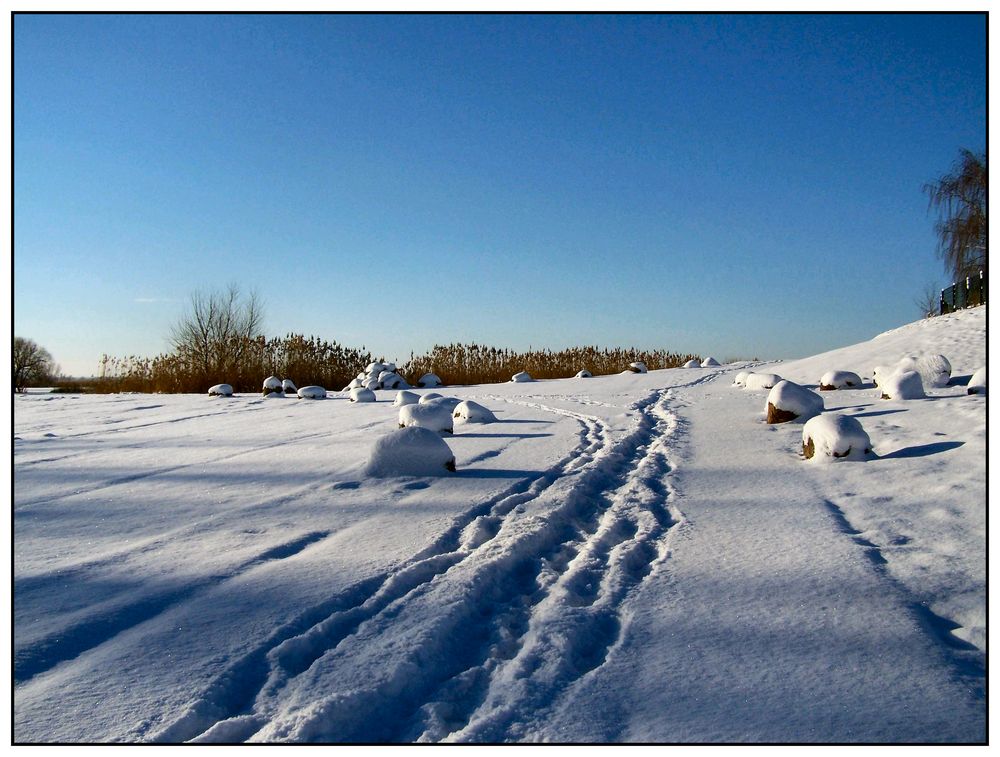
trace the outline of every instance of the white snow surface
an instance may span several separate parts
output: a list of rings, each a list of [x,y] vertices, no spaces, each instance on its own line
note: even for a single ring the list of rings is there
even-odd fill
[[[771,367],[745,363],[712,368],[453,388],[455,396],[493,408],[496,424],[461,427],[448,441],[458,469],[443,476],[368,477],[365,470],[374,441],[397,432],[397,409],[388,402],[353,404],[342,394],[321,403],[268,402],[256,394],[222,402],[200,395],[23,395],[14,397],[13,738],[14,742],[436,742],[984,742],[985,727],[986,398],[965,393],[969,374],[986,363],[985,307],[910,324],[860,344],[779,365],[782,377],[810,387],[831,365],[861,373],[910,353],[947,354],[955,377],[920,401],[879,400],[880,389],[831,392],[826,410],[861,420],[875,450],[868,460],[816,466],[801,459],[801,425],[764,423],[759,393],[730,391],[734,372]]]

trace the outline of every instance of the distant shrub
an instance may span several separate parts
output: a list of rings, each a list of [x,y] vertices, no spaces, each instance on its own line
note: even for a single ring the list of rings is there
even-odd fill
[[[600,348],[595,346],[575,347],[557,351],[545,350],[531,350],[524,352],[481,345],[456,343],[445,346],[436,344],[429,353],[419,356],[411,355],[410,360],[399,369],[403,375],[418,376],[433,372],[446,385],[464,385],[508,382],[513,374],[525,372],[535,379],[556,379],[574,376],[582,365],[586,365],[593,376],[619,374],[633,363],[644,363],[649,370],[679,367],[687,360],[693,357],[663,350],[614,349]]]

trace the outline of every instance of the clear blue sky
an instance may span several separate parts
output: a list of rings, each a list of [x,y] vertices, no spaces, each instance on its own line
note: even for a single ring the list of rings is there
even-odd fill
[[[938,257],[923,184],[951,169],[962,147],[980,152],[986,145],[986,24],[984,15],[299,16],[209,15],[16,15],[14,22],[14,333],[40,342],[69,374],[94,374],[101,353],[157,355],[192,292],[238,283],[263,295],[267,334],[309,333],[401,361],[438,343],[469,341],[516,348],[583,345],[658,347],[718,357],[800,357],[865,339],[919,317],[914,301],[926,286],[950,283]]]

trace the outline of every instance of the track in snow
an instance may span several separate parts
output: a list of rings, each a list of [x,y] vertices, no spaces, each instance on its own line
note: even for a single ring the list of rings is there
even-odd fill
[[[602,664],[622,632],[624,603],[632,590],[668,553],[668,538],[681,516],[667,506],[669,465],[664,441],[674,430],[674,419],[667,408],[669,393],[661,390],[632,408],[639,418],[632,433],[612,444],[603,421],[588,415],[526,402],[521,403],[573,418],[580,426],[578,444],[560,463],[465,513],[432,545],[398,569],[304,613],[234,665],[167,727],[146,737],[158,741],[214,741],[273,740],[381,742],[471,738],[482,741],[518,737],[509,730],[514,721],[551,703],[575,681]],[[302,682],[308,698],[299,698],[298,683]]]

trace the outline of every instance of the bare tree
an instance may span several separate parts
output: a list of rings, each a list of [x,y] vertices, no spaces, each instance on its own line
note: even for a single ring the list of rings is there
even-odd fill
[[[172,327],[170,339],[177,354],[190,363],[193,369],[205,379],[219,377],[220,381],[237,370],[254,340],[260,337],[263,320],[263,304],[256,290],[244,295],[237,284],[230,284],[225,290],[208,292],[198,291],[191,295],[190,310]]]
[[[939,240],[938,252],[955,279],[960,280],[987,268],[987,196],[988,188],[987,161],[985,153],[977,155],[964,148],[951,173],[923,187],[929,196],[930,207],[938,209],[940,215],[935,227]]]
[[[55,368],[51,354],[32,340],[15,336],[13,344],[13,377],[14,391],[19,393],[24,391],[27,386],[45,384],[50,380]]]
[[[920,311],[922,317],[929,318],[939,315],[940,309],[941,290],[932,283],[930,283],[924,288],[919,296],[914,299],[914,303]]]

